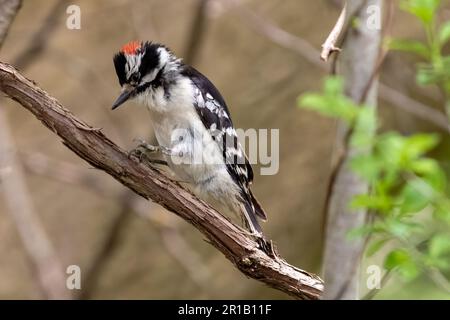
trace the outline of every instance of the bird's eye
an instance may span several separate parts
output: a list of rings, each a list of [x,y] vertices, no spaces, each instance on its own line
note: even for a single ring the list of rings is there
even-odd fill
[[[135,73],[131,75],[130,79],[129,79],[131,83],[133,83],[137,84],[139,81],[139,74],[137,73]]]

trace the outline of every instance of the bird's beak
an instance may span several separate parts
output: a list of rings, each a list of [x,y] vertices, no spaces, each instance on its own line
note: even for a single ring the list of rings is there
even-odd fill
[[[124,103],[134,94],[135,90],[135,88],[127,84],[126,83],[123,87],[119,96],[112,106],[112,110],[116,109],[117,108]]]

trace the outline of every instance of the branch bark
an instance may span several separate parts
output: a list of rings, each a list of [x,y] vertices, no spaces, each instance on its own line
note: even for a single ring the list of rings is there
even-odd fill
[[[351,133],[348,128],[341,127],[337,140],[342,156],[334,173],[331,185],[328,205],[324,265],[324,279],[328,283],[324,295],[324,299],[358,299],[358,291],[360,259],[365,245],[364,239],[356,239],[351,241],[347,240],[347,233],[351,230],[365,224],[368,213],[364,210],[350,210],[349,204],[354,196],[360,194],[366,194],[369,190],[369,186],[350,170],[349,165],[351,159],[355,152],[348,144],[349,137]],[[370,30],[364,22],[366,17],[366,8],[370,5],[382,6],[382,0],[354,0],[348,2],[347,21],[356,17],[362,22],[356,27],[349,29],[343,46],[341,58],[341,67],[346,86],[346,93],[357,103],[375,107],[377,102],[378,82],[373,75],[376,70],[380,52],[381,34],[379,30]]]
[[[338,52],[342,50],[337,47],[337,42],[342,32],[346,19],[347,3],[345,3],[338,19],[334,27],[327,38],[322,46],[322,50],[320,56],[323,61],[327,61],[332,53],[337,51]]]
[[[323,282],[319,277],[290,265],[279,257],[272,256],[261,250],[253,239],[247,237],[241,228],[232,223],[208,205],[174,182],[155,169],[136,162],[103,134],[100,129],[93,128],[73,115],[55,99],[23,76],[13,67],[4,63],[0,63],[0,90],[32,113],[47,127],[61,138],[64,145],[93,166],[107,173],[142,197],[153,200],[190,223],[206,236],[210,243],[220,251],[244,274],[299,299],[318,299],[323,291]]]

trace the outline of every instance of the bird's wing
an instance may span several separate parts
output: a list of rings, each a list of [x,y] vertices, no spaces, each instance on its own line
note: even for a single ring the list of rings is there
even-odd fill
[[[195,106],[197,113],[205,127],[210,130],[223,154],[228,171],[235,182],[247,192],[249,186],[253,180],[253,170],[238,140],[238,137],[233,125],[228,108],[222,96],[216,87],[202,74],[194,68],[189,66],[185,66],[184,74],[191,79],[195,87]]]
[[[212,83],[209,79],[194,68],[189,66],[185,66],[183,74],[191,79],[195,87],[195,109],[205,127],[210,130],[223,153],[227,170],[232,178],[242,191],[242,197],[253,207],[252,211],[263,219],[267,219],[266,214],[257,200],[254,196],[249,187],[253,180],[254,176],[252,168],[238,140],[238,137],[233,125],[229,111],[225,101],[217,88]]]

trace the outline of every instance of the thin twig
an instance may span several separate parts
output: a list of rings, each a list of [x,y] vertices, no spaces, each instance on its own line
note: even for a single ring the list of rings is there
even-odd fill
[[[11,66],[0,62],[0,90],[23,106],[37,117],[42,123],[63,140],[64,145],[90,164],[112,176],[118,181],[146,199],[151,199],[190,223],[205,235],[211,244],[224,254],[241,272],[248,276],[299,299],[318,299],[323,291],[323,282],[319,277],[290,265],[281,258],[261,249],[255,240],[248,237],[243,229],[231,222],[207,204],[199,200],[185,189],[165,176],[155,169],[144,165],[132,159],[100,131],[93,128],[73,115],[56,100],[23,76]]]
[[[335,25],[327,38],[322,46],[322,50],[320,56],[323,61],[328,61],[330,55],[334,52],[339,52],[341,49],[336,46],[336,44],[342,32],[345,23],[345,19],[347,14],[347,3],[345,3],[338,19]]]

